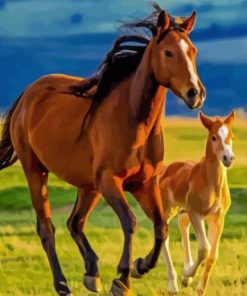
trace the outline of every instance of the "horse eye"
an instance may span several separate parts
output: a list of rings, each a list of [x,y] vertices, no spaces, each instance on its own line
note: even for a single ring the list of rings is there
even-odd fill
[[[216,141],[216,137],[214,136],[212,136],[212,140],[215,141]]]
[[[171,51],[167,50],[165,50],[165,56],[168,57],[173,57],[173,53]]]

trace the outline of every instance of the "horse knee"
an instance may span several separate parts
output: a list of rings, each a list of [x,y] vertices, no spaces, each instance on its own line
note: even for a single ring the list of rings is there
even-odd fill
[[[198,258],[200,262],[203,261],[208,258],[211,250],[211,248],[208,244],[207,246],[205,246],[201,249],[198,251]]]
[[[40,221],[38,217],[37,221],[36,228],[37,233],[39,236],[41,240],[43,246],[46,250],[46,247],[47,243],[51,241],[51,240],[54,241],[55,229],[55,228],[50,219],[51,218],[47,218],[43,221],[44,220]]]
[[[77,236],[80,232],[80,222],[79,215],[75,215],[71,217],[70,217],[67,222],[67,227],[70,232],[71,236],[73,237]]]
[[[164,220],[162,220],[161,223],[155,225],[155,235],[157,239],[161,239],[163,241],[167,239],[168,235],[168,225],[166,221]]]
[[[219,257],[208,257],[206,263],[206,267],[207,269],[211,269],[212,267],[213,266],[214,266],[218,258]]]
[[[128,219],[124,219],[123,226],[124,232],[129,234],[133,234],[135,232],[137,223],[136,221],[136,217],[131,213],[130,212],[127,218]]]

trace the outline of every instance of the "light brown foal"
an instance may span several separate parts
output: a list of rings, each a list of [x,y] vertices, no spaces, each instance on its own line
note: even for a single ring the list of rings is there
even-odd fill
[[[182,278],[182,282],[186,287],[191,280],[190,278],[195,276],[197,270],[201,263],[205,260],[205,265],[197,287],[198,295],[204,295],[210,272],[214,264],[218,257],[219,244],[224,224],[224,218],[230,206],[231,202],[230,194],[227,181],[226,167],[229,167],[234,159],[234,155],[232,149],[232,140],[233,136],[231,124],[234,119],[234,111],[224,120],[219,118],[213,120],[200,113],[200,118],[202,123],[208,130],[208,136],[205,156],[199,163],[185,162],[177,162],[173,163],[166,168],[160,179],[160,185],[164,209],[165,213],[165,217],[168,222],[178,213],[179,228],[181,233],[184,252],[184,265]],[[164,245],[163,249],[165,260],[168,270],[168,289],[170,293],[178,293],[177,277],[169,251],[168,238]],[[189,234],[189,229],[191,223],[194,229],[198,242],[198,254],[195,262],[193,262],[190,249]],[[208,224],[208,236],[206,235],[204,221],[206,220]]]
[[[84,233],[85,222],[90,212],[97,203],[101,194],[119,217],[124,235],[123,251],[118,268],[119,277],[112,282],[111,293],[116,296],[127,295],[130,287],[130,268],[132,260],[132,241],[136,220],[128,204],[124,191],[130,191],[153,222],[155,235],[154,246],[148,256],[137,259],[133,274],[143,275],[155,266],[164,241],[167,235],[167,224],[164,218],[158,179],[163,157],[163,139],[160,123],[168,87],[183,100],[191,109],[200,107],[205,99],[205,90],[196,72],[196,48],[189,39],[195,20],[195,12],[189,18],[177,18],[171,17],[156,5],[156,10],[147,18],[128,25],[136,30],[140,27],[150,30],[150,35],[141,35],[145,30],[136,35],[125,35],[118,38],[94,77],[84,80],[80,78],[57,74],[40,78],[27,88],[6,115],[0,147],[0,169],[7,167],[19,159],[26,175],[34,209],[37,215],[37,230],[51,267],[56,291],[62,296],[71,294],[59,263],[55,248],[55,229],[52,224],[47,185],[48,174],[51,172],[79,189],[75,207],[68,221],[68,227],[84,259],[86,272],[83,281],[85,286],[90,290],[96,292],[100,291],[100,282],[98,266],[98,257],[90,245]]]

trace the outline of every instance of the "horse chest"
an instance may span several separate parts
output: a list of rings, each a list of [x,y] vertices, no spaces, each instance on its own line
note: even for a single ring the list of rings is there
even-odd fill
[[[140,187],[154,176],[155,170],[150,164],[144,163],[140,168],[139,170],[134,173],[133,171],[128,171],[131,172],[133,173],[129,175],[127,170],[125,176],[123,176],[123,186],[124,190],[128,191],[133,192],[139,189]]]

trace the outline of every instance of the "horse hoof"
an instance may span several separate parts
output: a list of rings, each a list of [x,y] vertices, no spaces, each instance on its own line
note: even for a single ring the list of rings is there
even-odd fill
[[[113,280],[111,288],[110,293],[111,296],[128,296],[132,295],[130,293],[130,289],[123,284],[119,279],[114,279],[116,280]]]
[[[134,261],[131,266],[131,277],[134,278],[139,279],[143,277],[143,274],[139,273],[138,268],[138,259]]]
[[[193,279],[194,278],[190,277],[181,276],[181,282],[183,286],[183,287],[187,287],[192,283]]]
[[[84,275],[83,282],[84,285],[89,291],[98,293],[102,290],[102,286],[101,282],[100,277],[95,276],[94,278],[94,276]]]
[[[173,280],[169,280],[168,283],[168,294],[171,295],[177,295],[179,291],[179,289],[177,283],[177,279]]]
[[[196,289],[197,291],[197,295],[200,296],[204,296],[205,294],[205,290],[203,289]]]
[[[55,288],[59,296],[73,296],[73,295],[69,288],[68,287],[66,282],[60,281],[56,287]]]

